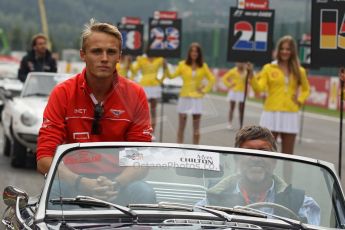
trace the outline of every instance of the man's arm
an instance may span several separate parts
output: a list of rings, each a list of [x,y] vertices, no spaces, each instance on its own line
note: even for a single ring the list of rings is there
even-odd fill
[[[304,217],[308,220],[308,224],[310,224],[318,226],[320,225],[320,208],[319,206],[313,198],[306,196],[304,198],[303,204],[299,211],[299,216]]]
[[[18,78],[21,82],[25,82],[27,75],[30,71],[28,65],[28,60],[26,56],[25,55],[21,61],[20,66],[18,70]]]
[[[132,100],[137,102],[128,107],[131,111],[130,111],[132,118],[132,123],[127,130],[125,140],[131,142],[151,142],[152,138],[152,130],[148,105],[146,95],[142,87],[141,89],[141,86],[135,99]]]
[[[46,107],[44,111],[43,122],[39,132],[37,147],[37,167],[38,171],[44,174],[48,172],[54,155],[56,150],[57,146],[63,143],[65,139],[66,133],[65,120],[67,101],[67,97],[63,87],[55,87],[52,92],[50,96]]]
[[[121,186],[125,186],[127,185],[133,181],[138,180],[145,178],[148,173],[148,168],[142,167],[140,168],[136,167],[126,167],[122,172],[122,173],[115,178],[115,181],[119,182]]]
[[[50,65],[50,72],[57,72],[57,64],[56,60],[52,57],[51,56]]]
[[[40,173],[44,174],[48,173],[50,167],[53,159],[53,157],[44,157],[40,159],[37,162],[37,169]]]

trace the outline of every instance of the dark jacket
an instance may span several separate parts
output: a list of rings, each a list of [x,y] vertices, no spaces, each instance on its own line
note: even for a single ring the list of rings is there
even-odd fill
[[[46,54],[43,58],[37,58],[34,51],[32,50],[25,55],[21,61],[19,70],[18,71],[18,79],[24,83],[29,72],[57,72],[57,66],[56,62],[54,58],[52,58],[51,51],[50,53],[47,49]]]
[[[245,206],[244,197],[239,193],[234,193],[237,184],[240,178],[240,175],[234,175],[225,178],[218,183],[207,191],[207,196],[208,204],[211,205],[230,207],[239,206]],[[292,210],[298,215],[299,209],[302,207],[305,195],[304,191],[292,188],[292,186],[287,184],[280,178],[276,176],[273,176],[274,184],[275,199],[274,203],[280,204]],[[278,209],[274,210],[274,212],[276,215],[289,217],[286,212],[282,212]]]

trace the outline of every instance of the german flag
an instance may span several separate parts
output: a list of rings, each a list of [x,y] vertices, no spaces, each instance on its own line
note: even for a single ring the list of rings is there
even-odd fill
[[[320,42],[320,49],[337,49],[337,10],[321,10],[321,15]]]

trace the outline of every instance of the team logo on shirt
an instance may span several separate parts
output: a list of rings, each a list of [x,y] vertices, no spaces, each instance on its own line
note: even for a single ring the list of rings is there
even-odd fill
[[[74,109],[74,113],[76,114],[80,114],[85,115],[86,113],[86,109],[78,108],[80,109]]]
[[[110,110],[114,115],[116,118],[121,117],[119,116],[125,112],[126,111],[122,110],[110,109]]]
[[[144,135],[148,135],[151,136],[153,131],[152,127],[149,127],[145,129],[144,128],[143,133]]]
[[[279,76],[279,72],[277,71],[273,71],[271,75],[274,79],[275,78]]]
[[[88,132],[74,132],[73,135],[73,139],[76,140],[86,140],[90,139],[90,136]]]

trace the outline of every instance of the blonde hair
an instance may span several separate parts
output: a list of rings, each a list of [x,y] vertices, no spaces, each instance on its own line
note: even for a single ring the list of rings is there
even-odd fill
[[[93,18],[91,18],[89,22],[90,23],[85,24],[85,27],[81,35],[81,47],[84,52],[85,50],[85,46],[86,40],[90,37],[93,32],[102,32],[113,36],[119,40],[120,42],[120,50],[122,50],[122,37],[121,33],[116,26],[113,25],[108,23],[102,23],[97,21]]]
[[[281,37],[278,41],[276,49],[277,50],[277,54],[276,54],[278,62],[281,61],[280,52],[281,49],[284,43],[288,43],[291,51],[291,55],[289,60],[288,61],[288,66],[290,73],[291,71],[293,75],[296,79],[299,85],[301,82],[300,62],[298,56],[297,47],[296,43],[292,36],[288,35],[285,36]]]

